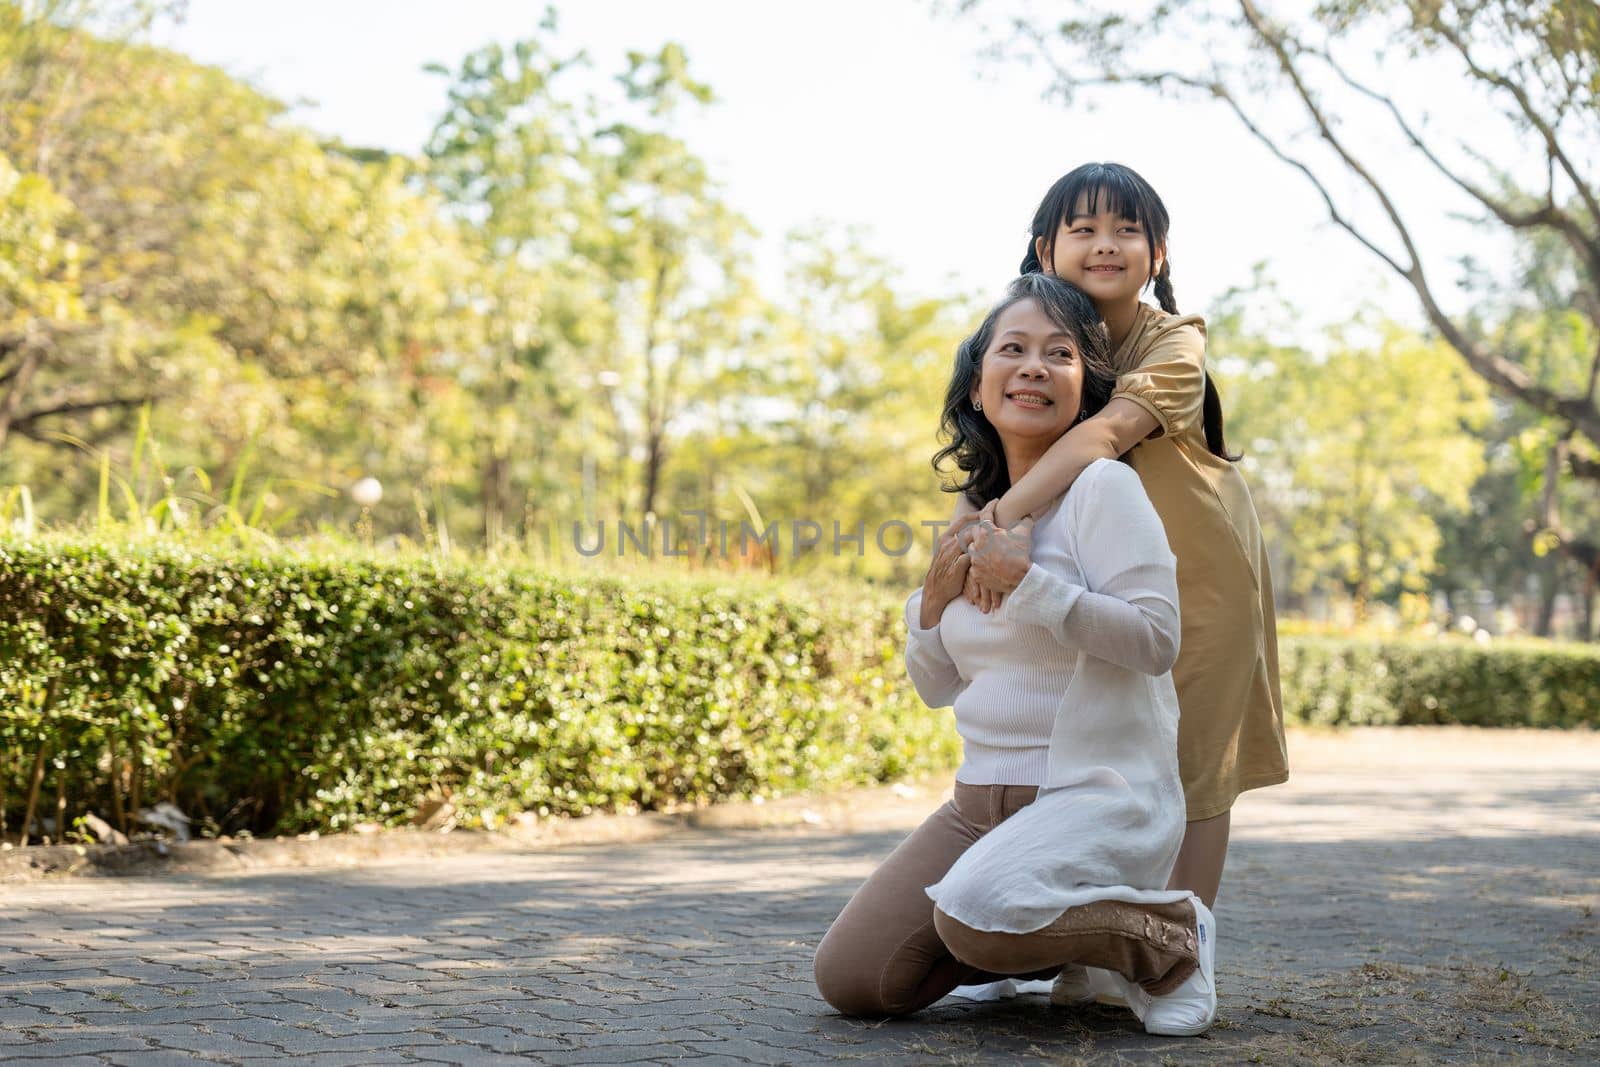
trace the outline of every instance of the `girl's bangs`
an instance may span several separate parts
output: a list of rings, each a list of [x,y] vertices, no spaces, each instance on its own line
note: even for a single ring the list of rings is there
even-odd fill
[[[1143,198],[1135,178],[1122,170],[1105,167],[1095,167],[1070,184],[1063,192],[1061,224],[1071,220],[1081,200],[1087,213],[1094,216],[1104,209],[1143,226],[1147,223],[1141,210]]]

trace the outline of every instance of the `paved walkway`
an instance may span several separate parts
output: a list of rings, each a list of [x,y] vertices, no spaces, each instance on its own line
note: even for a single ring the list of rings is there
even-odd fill
[[[1039,995],[985,1005],[948,1000],[911,1019],[877,1024],[841,1018],[815,997],[809,970],[813,945],[857,884],[939,797],[879,791],[872,819],[786,830],[694,830],[643,843],[494,851],[349,869],[208,876],[69,878],[0,887],[0,1058],[139,1064],[301,1057],[309,1063],[814,1063],[1407,1063],[1517,1058],[1523,1062],[1596,1063],[1600,1050],[1600,735],[1373,730],[1294,737],[1295,781],[1243,799],[1219,918],[1220,1024],[1204,1039],[1149,1039],[1123,1011],[1054,1009]]]

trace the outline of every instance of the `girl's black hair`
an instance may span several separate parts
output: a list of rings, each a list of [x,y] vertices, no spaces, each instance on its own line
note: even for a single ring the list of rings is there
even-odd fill
[[[1033,300],[1053,323],[1073,339],[1084,372],[1077,421],[1091,416],[1105,406],[1115,388],[1116,376],[1110,362],[1110,345],[1105,326],[1092,300],[1077,287],[1051,275],[1036,272],[1023,275],[1009,284],[1002,300],[991,309],[975,332],[958,345],[939,428],[940,439],[949,442],[933,456],[934,469],[943,475],[942,462],[951,457],[966,479],[942,486],[948,492],[963,492],[977,508],[1002,495],[1010,488],[1009,472],[999,435],[983,412],[974,409],[970,398],[974,385],[980,380],[983,357],[993,340],[998,319],[1009,308],[1024,300]]]
[[[1047,249],[1052,249],[1059,227],[1070,219],[1081,203],[1088,214],[1099,213],[1103,197],[1104,208],[1140,225],[1144,230],[1153,265],[1157,249],[1166,246],[1170,220],[1167,210],[1152,186],[1130,167],[1115,163],[1085,163],[1062,177],[1049,189],[1034,216],[1027,251],[1020,268],[1023,276],[1043,270],[1037,252],[1037,238],[1043,238]],[[1215,455],[1235,463],[1241,455],[1229,453],[1225,441],[1223,412],[1219,394],[1208,372],[1204,383],[1203,423],[1208,449]],[[1148,277],[1161,308],[1170,315],[1178,314],[1170,274],[1170,256],[1164,257],[1161,270]]]

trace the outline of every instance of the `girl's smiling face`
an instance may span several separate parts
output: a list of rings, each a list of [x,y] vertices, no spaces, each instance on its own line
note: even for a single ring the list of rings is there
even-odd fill
[[[1101,307],[1137,300],[1140,292],[1161,268],[1165,249],[1152,247],[1143,225],[1108,207],[1109,197],[1101,196],[1097,205],[1100,210],[1091,213],[1085,198],[1081,198],[1070,216],[1062,221],[1050,245],[1041,237],[1036,242],[1039,259],[1057,276],[1080,287]]]

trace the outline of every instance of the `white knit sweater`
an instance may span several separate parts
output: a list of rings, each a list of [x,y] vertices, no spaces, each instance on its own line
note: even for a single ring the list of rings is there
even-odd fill
[[[997,613],[986,615],[960,598],[950,603],[936,627],[919,628],[922,594],[919,588],[906,603],[908,675],[929,707],[954,706],[957,728],[963,737],[965,759],[956,776],[962,783],[1041,785],[1047,781],[1051,737],[1059,715],[1081,717],[1096,710],[1063,707],[1063,696],[1079,671],[1080,652],[1143,676],[1165,676],[1178,656],[1179,632],[1175,563],[1159,519],[1133,470],[1124,464],[1101,459],[1085,470],[1065,497],[1038,515],[1034,530],[1031,568]]]
[[[1103,899],[1158,901],[1183,899],[1187,894],[1164,890],[1185,830],[1185,807],[1176,754],[1178,708],[1170,671],[1180,643],[1175,564],[1162,525],[1133,469],[1119,463],[1099,460],[1082,474],[1061,502],[1039,517],[1034,530],[1032,567],[998,613],[986,617],[962,601],[949,604],[938,627],[919,629],[920,593],[908,602],[907,666],[917,690],[931,706],[952,703],[967,755],[958,778],[973,784],[1039,784],[1036,800],[979,839],[927,893],[945,913],[976,929],[1026,933],[1046,926],[1069,907]]]

